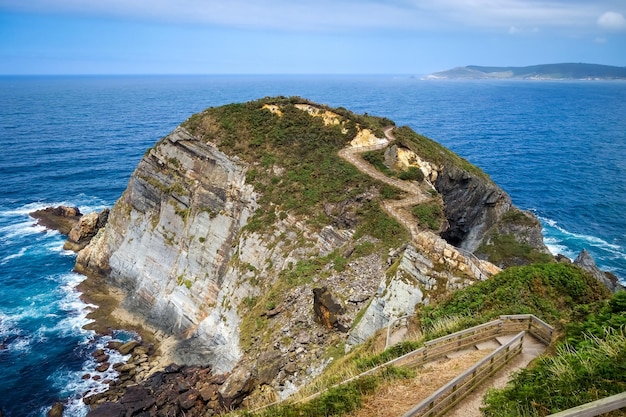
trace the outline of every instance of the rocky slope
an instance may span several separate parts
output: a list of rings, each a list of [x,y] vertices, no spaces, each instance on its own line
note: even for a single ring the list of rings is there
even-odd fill
[[[417,303],[428,303],[450,291],[483,279],[500,269],[488,262],[476,259],[471,252],[497,238],[499,231],[539,253],[545,253],[537,220],[519,222],[511,203],[510,198],[483,174],[445,149],[405,128],[394,129],[395,137],[386,138],[382,129],[394,123],[386,119],[356,115],[344,109],[331,109],[297,98],[268,99],[210,109],[191,118],[147,151],[130,179],[126,190],[110,212],[107,224],[78,255],[76,269],[89,276],[104,278],[108,284],[123,291],[122,307],[154,329],[157,337],[175,341],[167,352],[178,365],[210,367],[212,374],[238,375],[239,386],[257,390],[253,399],[286,397],[315,377],[339,352],[361,343],[396,317],[412,313]],[[392,182],[371,176],[374,167],[359,169],[336,154],[346,146],[381,150],[390,139],[396,150],[386,157],[389,172],[384,175],[409,185],[400,189]],[[421,194],[444,215],[433,229],[426,226],[411,210],[424,200],[412,199],[410,193]],[[413,178],[409,167],[413,166],[423,174]],[[493,247],[483,253],[485,259],[498,251]]]

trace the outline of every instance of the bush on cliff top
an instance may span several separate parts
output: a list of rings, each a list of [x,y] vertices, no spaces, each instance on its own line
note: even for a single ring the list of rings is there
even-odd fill
[[[609,292],[601,283],[581,269],[573,265],[557,263],[546,263],[509,268],[485,281],[480,282],[451,294],[435,307],[426,306],[420,312],[422,327],[429,328],[435,322],[445,317],[460,316],[468,317],[466,325],[474,325],[486,322],[505,314],[532,314],[554,325],[570,320],[575,313],[576,306],[591,304],[609,297]],[[434,333],[433,337],[441,336]]]
[[[449,165],[457,166],[468,172],[490,181],[489,176],[479,168],[438,143],[426,137],[415,132],[407,126],[403,126],[398,128],[394,129],[393,133],[398,143],[414,152],[422,158],[437,165]]]
[[[356,115],[344,109],[330,109],[297,97],[290,98],[278,97],[208,109],[191,117],[182,125],[195,136],[214,143],[225,153],[239,156],[251,165],[246,178],[261,195],[260,208],[249,222],[248,230],[265,231],[276,221],[276,216],[286,212],[305,217],[311,226],[320,228],[333,222],[323,209],[326,204],[346,202],[373,189],[378,190],[379,196],[385,189],[385,185],[360,172],[352,165],[340,158],[337,154],[357,133],[357,126],[381,132],[382,127],[394,123],[389,120],[366,115]],[[408,238],[408,233],[381,210],[377,204],[366,204],[359,210],[360,222],[356,232],[366,232],[382,241],[384,246],[397,246]],[[323,120],[295,107],[295,104],[308,104],[334,112],[342,117],[342,124],[325,125]],[[279,105],[281,115],[262,107],[266,104]],[[382,229],[367,226],[372,223],[386,226]]]

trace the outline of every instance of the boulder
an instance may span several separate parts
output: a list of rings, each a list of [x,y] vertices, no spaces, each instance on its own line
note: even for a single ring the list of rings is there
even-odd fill
[[[345,309],[341,303],[326,287],[313,289],[314,299],[314,311],[316,320],[328,329],[336,328],[342,332],[347,332],[348,328],[340,321],[341,316],[345,313]]]
[[[64,249],[77,252],[83,249],[97,233],[101,228],[105,226],[109,215],[109,209],[105,209],[98,213],[90,213],[81,217],[79,221],[72,227],[68,234],[68,238],[64,245]]]
[[[267,384],[271,383],[278,374],[281,368],[283,361],[282,357],[279,352],[272,351],[266,352],[260,355],[257,361],[257,365],[256,367],[258,375],[257,377],[259,384]]]
[[[146,411],[156,403],[155,398],[151,394],[150,390],[141,386],[129,386],[120,402],[126,410],[126,415],[130,416],[140,411]]]
[[[110,363],[106,362],[104,362],[100,364],[94,369],[98,372],[104,372],[108,370],[110,366]]]
[[[574,264],[588,272],[606,286],[610,291],[614,292],[626,288],[619,283],[617,278],[614,274],[600,270],[597,266],[593,258],[586,249],[583,249],[576,259],[574,260]]]
[[[30,216],[36,219],[38,224],[50,229],[59,231],[62,234],[67,235],[70,231],[78,222],[82,215],[77,207],[58,206],[56,207],[48,207],[44,209],[35,211],[30,213]]]
[[[59,402],[58,402],[54,404],[53,405],[47,414],[47,417],[63,417],[64,408],[65,408],[63,403]]]
[[[199,395],[198,391],[194,389],[186,391],[178,396],[178,402],[180,406],[183,410],[188,410],[195,406]]]
[[[118,348],[118,350],[122,355],[126,355],[133,351],[133,349],[139,345],[139,342],[135,341],[136,340],[132,340],[130,341],[125,343]]]
[[[254,379],[249,369],[242,367],[236,369],[228,378],[218,391],[221,405],[228,410],[233,409],[240,405],[245,397],[253,390],[255,383]]]
[[[87,417],[121,417],[125,416],[126,412],[124,406],[118,403],[110,402],[106,402],[88,412]]]

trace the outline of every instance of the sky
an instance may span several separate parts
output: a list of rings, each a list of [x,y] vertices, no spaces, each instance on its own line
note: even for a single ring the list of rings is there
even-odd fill
[[[578,62],[626,66],[626,0],[239,0],[0,0],[0,74],[354,74],[408,74],[421,75],[465,65],[522,66],[549,63]]]

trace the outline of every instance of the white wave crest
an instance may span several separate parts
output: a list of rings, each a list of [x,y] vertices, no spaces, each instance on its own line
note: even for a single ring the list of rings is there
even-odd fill
[[[544,243],[552,255],[560,255],[558,254],[564,255],[571,259],[575,258],[576,254],[566,246],[560,243],[556,238],[550,237],[544,237]]]
[[[571,232],[567,230],[562,227],[555,221],[551,219],[540,217],[539,219],[544,223],[550,227],[554,228],[564,235],[568,237],[576,239],[587,243],[591,245],[605,250],[610,251],[621,253],[623,249],[620,245],[616,244],[610,243],[598,237],[594,236]]]
[[[89,409],[82,400],[83,394],[91,395],[105,391],[109,388],[108,381],[117,379],[120,374],[111,367],[102,373],[95,370],[98,365],[97,361],[91,355],[83,362],[82,369],[75,371],[69,371],[65,369],[61,369],[56,372],[49,378],[57,388],[59,388],[63,395],[69,398],[69,402],[64,411],[64,416],[75,417],[82,417],[86,415]],[[96,342],[88,351],[93,352],[97,349],[101,349],[110,356],[107,362],[111,364],[128,361],[131,355],[121,355],[118,351],[109,349],[105,347],[108,342],[115,339],[109,336],[95,338]],[[86,343],[92,344],[94,339],[84,341]]]
[[[49,230],[42,226],[38,225],[34,219],[31,221],[23,221],[19,223],[16,223],[5,226],[0,227],[0,241],[9,243],[13,240],[20,237],[37,234],[42,234]]]
[[[0,265],[4,265],[6,264],[13,259],[17,259],[23,256],[30,247],[22,247],[17,253],[9,255],[5,257],[0,261]]]

